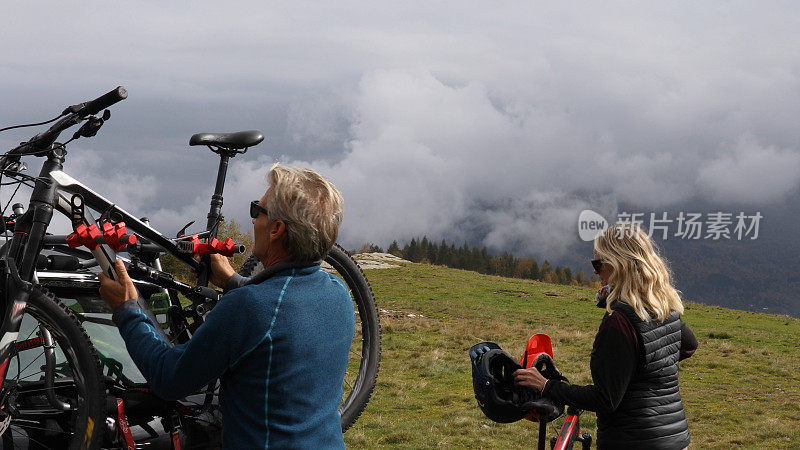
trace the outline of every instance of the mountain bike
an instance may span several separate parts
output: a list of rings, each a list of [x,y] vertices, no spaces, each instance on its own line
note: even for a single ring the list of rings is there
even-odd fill
[[[231,240],[218,239],[224,186],[229,160],[263,141],[263,135],[255,130],[232,133],[203,133],[192,136],[190,145],[205,146],[221,158],[205,230],[194,233],[185,232],[192,222],[170,238],[62,171],[67,157],[66,145],[75,139],[93,137],[110,117],[109,107],[127,97],[126,89],[119,87],[94,100],[69,107],[51,121],[6,128],[55,124],[0,157],[0,186],[32,187],[28,209],[17,203],[6,217],[9,201],[2,212],[6,242],[0,249],[0,384],[0,432],[5,449],[24,440],[30,448],[97,448],[101,446],[133,447],[130,424],[153,432],[152,419],[159,416],[163,431],[170,436],[173,447],[180,447],[190,423],[220,424],[216,413],[218,382],[213,382],[193,396],[178,402],[164,402],[151,393],[135,367],[124,363],[124,354],[111,355],[108,343],[87,331],[114,326],[96,293],[98,269],[116,279],[112,264],[119,258],[123,259],[142,296],[136,301],[169,344],[187,342],[219,299],[222,293],[208,286],[211,252],[230,256],[245,249]],[[326,258],[326,269],[343,279],[350,291],[357,319],[340,409],[343,431],[350,427],[365,408],[376,382],[380,355],[380,330],[377,310],[370,286],[356,262],[337,244]],[[168,253],[197,273],[197,284],[184,283],[163,270],[159,258]],[[71,220],[74,234],[53,236],[47,232],[55,211]],[[46,158],[37,177],[24,174],[26,155]],[[66,143],[55,142],[63,131],[80,123],[84,123]],[[241,271],[248,277],[260,269],[257,260],[251,257]]]

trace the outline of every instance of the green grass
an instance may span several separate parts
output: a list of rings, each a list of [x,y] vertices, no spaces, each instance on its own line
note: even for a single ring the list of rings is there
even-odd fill
[[[592,289],[483,275],[431,265],[411,264],[401,268],[367,271],[381,312],[383,354],[378,382],[372,399],[358,422],[344,436],[349,448],[389,447],[394,448],[535,448],[538,425],[524,420],[513,424],[496,424],[482,415],[473,396],[468,350],[476,342],[491,340],[513,355],[520,355],[530,335],[539,332],[551,335],[557,365],[573,383],[590,384],[589,362],[591,346],[604,311],[595,306]],[[684,318],[697,335],[700,345],[694,356],[680,364],[681,390],[688,418],[693,448],[799,448],[800,436],[800,319],[727,309],[687,302]],[[582,429],[595,435],[595,415],[587,412],[582,417]],[[549,436],[556,435],[551,426]]]

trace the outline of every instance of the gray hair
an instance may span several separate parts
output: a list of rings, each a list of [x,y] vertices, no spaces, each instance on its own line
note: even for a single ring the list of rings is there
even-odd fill
[[[272,189],[266,199],[266,208],[271,218],[282,220],[287,228],[283,242],[284,247],[296,261],[314,261],[324,259],[337,240],[339,226],[342,220],[343,200],[341,195],[334,185],[317,173],[309,169],[282,165],[276,162],[270,169],[267,176],[269,185]]]

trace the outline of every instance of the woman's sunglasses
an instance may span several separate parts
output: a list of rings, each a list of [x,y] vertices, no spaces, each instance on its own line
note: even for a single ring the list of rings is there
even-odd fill
[[[595,271],[595,272],[599,273],[601,271],[602,267],[605,262],[603,259],[593,259],[590,261]]]

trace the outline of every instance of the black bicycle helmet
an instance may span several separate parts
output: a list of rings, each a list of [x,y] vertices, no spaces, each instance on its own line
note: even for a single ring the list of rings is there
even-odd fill
[[[472,347],[469,352],[472,363],[473,386],[476,398],[483,413],[491,420],[501,423],[509,423],[517,421],[523,418],[531,412],[537,412],[540,420],[549,421],[553,420],[563,413],[563,405],[557,405],[549,399],[541,396],[537,389],[516,385],[514,381],[513,372],[524,368],[496,344],[491,342],[482,342]],[[536,361],[557,371],[548,370],[544,375],[549,378],[563,378],[549,359],[549,361]]]
[[[514,385],[513,372],[523,367],[512,358],[496,344],[491,342],[483,342],[472,347],[469,352],[472,363],[473,385],[476,398],[481,409],[486,416],[495,422],[504,423],[510,423],[522,419],[528,413],[522,409],[522,405],[533,400],[538,396],[538,392],[531,388]]]

